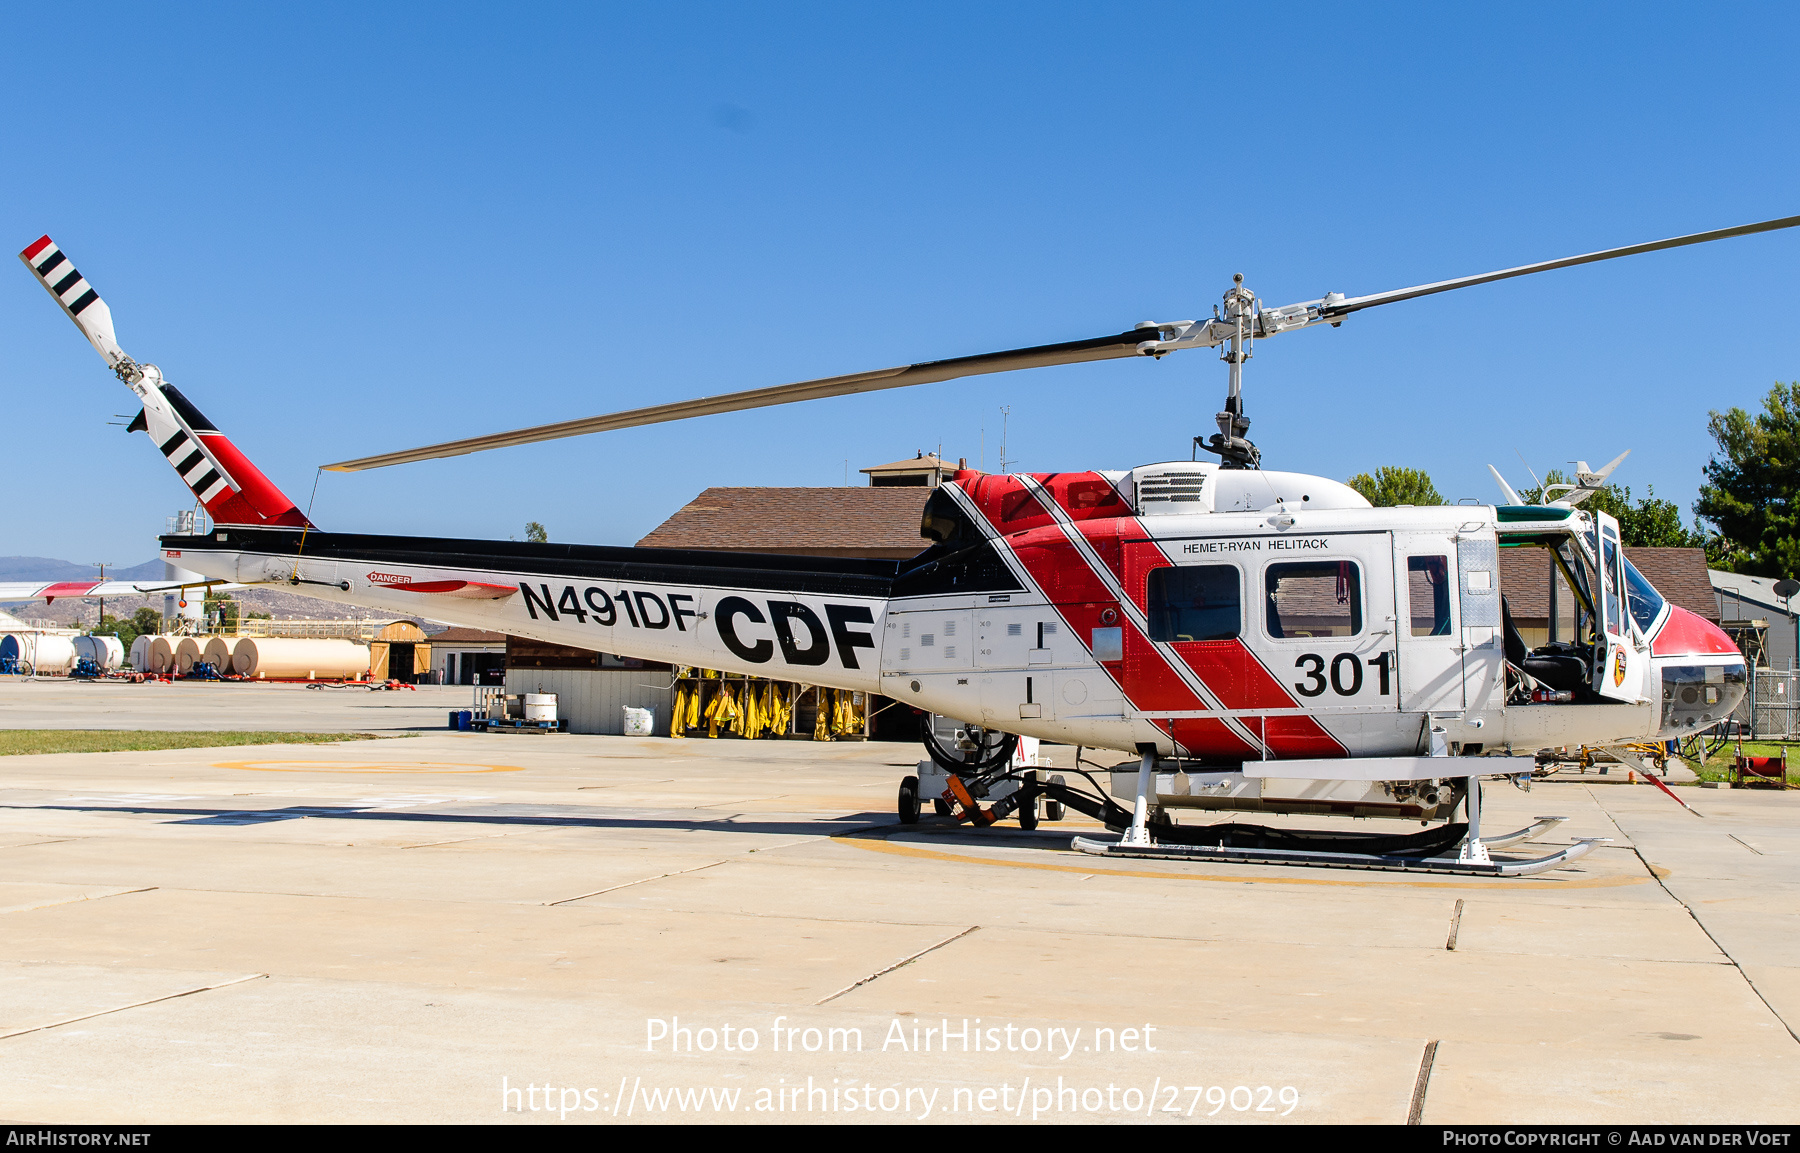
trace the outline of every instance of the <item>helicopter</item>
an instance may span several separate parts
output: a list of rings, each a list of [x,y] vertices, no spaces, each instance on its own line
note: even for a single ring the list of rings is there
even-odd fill
[[[347,473],[686,418],[1030,368],[1217,348],[1229,371],[1217,432],[1193,441],[1217,460],[1166,461],[1122,470],[1016,474],[960,470],[926,501],[917,556],[890,561],[322,532],[152,364],[135,362],[117,344],[109,308],[47,235],[19,256],[143,407],[127,429],[146,433],[211,516],[211,530],[160,538],[164,559],[207,577],[626,656],[880,694],[962,723],[949,747],[926,726],[927,762],[897,790],[899,819],[916,822],[928,797],[938,812],[982,826],[1016,813],[1022,825],[1071,807],[1101,821],[1114,837],[1075,836],[1071,847],[1091,854],[1516,877],[1563,866],[1592,850],[1593,838],[1530,859],[1491,854],[1557,825],[1554,817],[1502,837],[1481,834],[1481,781],[1499,778],[1527,788],[1539,748],[1673,739],[1718,724],[1745,695],[1745,659],[1723,630],[1665,599],[1627,560],[1615,519],[1580,507],[1620,462],[1579,474],[1555,499],[1527,505],[1500,478],[1506,504],[1376,508],[1343,482],[1263,467],[1243,404],[1243,370],[1258,340],[1343,321],[1368,308],[1554,269],[1799,226],[1799,216],[1617,248],[1369,295],[1266,307],[1238,274],[1209,319],[1141,323],[1109,335],[704,397],[321,465]],[[1575,635],[1528,650],[1510,620],[1497,565],[1500,548],[1542,549],[1578,604]],[[1179,810],[1389,818],[1424,822],[1423,832],[1392,834],[1176,822]],[[1078,785],[1016,766],[1012,752],[1020,735],[1136,757]]]

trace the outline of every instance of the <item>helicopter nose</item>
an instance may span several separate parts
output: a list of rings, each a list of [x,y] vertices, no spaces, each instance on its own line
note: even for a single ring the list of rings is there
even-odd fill
[[[1721,628],[1690,610],[1671,605],[1669,616],[1653,637],[1652,654],[1657,658],[1670,657],[1725,655],[1742,656],[1736,644]]]
[[[1746,662],[1730,636],[1711,622],[1686,609],[1670,605],[1670,613],[1652,640],[1654,677],[1660,682],[1661,714],[1657,739],[1671,739],[1710,727],[1727,718],[1745,696],[1748,688]]]

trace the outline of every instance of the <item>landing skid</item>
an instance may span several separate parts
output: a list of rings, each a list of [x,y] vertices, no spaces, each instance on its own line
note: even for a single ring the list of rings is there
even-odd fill
[[[1597,844],[1609,839],[1584,839],[1547,856],[1523,860],[1494,859],[1483,861],[1459,859],[1453,856],[1424,857],[1342,851],[1320,851],[1158,843],[1127,844],[1122,841],[1101,841],[1079,836],[1072,840],[1073,849],[1098,856],[1246,864],[1273,864],[1481,876],[1524,876],[1556,868],[1586,855]],[[1529,829],[1517,834],[1521,840]]]
[[[1488,851],[1521,843],[1560,825],[1567,817],[1541,817],[1525,828],[1493,838],[1480,837],[1479,777],[1468,777],[1464,803],[1470,820],[1407,834],[1287,829],[1231,822],[1208,825],[1175,825],[1159,812],[1152,819],[1148,791],[1153,775],[1153,754],[1145,754],[1135,809],[1129,812],[1107,798],[1069,788],[1059,776],[1043,781],[1035,771],[1006,775],[1017,786],[990,807],[983,807],[960,776],[950,774],[940,810],[982,827],[1019,811],[1023,827],[1035,829],[1038,798],[1085,814],[1122,833],[1116,841],[1077,836],[1071,842],[1072,849],[1097,856],[1245,864],[1271,864],[1495,877],[1525,876],[1560,867],[1584,856],[1608,838],[1584,839],[1545,856],[1530,859],[1492,858]],[[919,820],[919,777],[907,777],[900,788],[901,821],[909,823]]]
[[[1490,849],[1503,848],[1532,839],[1566,821],[1566,817],[1538,817],[1531,826],[1502,836],[1481,838],[1483,845]]]

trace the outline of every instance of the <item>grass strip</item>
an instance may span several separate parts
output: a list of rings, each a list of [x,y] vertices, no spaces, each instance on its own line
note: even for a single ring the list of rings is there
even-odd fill
[[[140,731],[118,730],[0,730],[0,756],[16,755],[163,750],[175,749],[278,744],[316,744],[379,739],[378,735],[367,733],[324,733],[269,731]]]
[[[1800,744],[1786,742],[1744,741],[1742,749],[1746,756],[1779,757],[1785,748],[1788,758],[1788,783],[1790,787],[1800,787]],[[1734,742],[1724,746],[1702,765],[1690,765],[1702,781],[1725,781],[1730,779],[1730,770],[1738,748]]]

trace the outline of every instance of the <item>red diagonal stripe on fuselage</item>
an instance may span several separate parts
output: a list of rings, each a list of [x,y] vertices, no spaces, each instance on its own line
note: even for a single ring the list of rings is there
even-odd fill
[[[1056,521],[1052,514],[1015,474],[988,475],[970,469],[957,473],[955,482],[969,496],[996,531],[1004,536],[1054,525]],[[1129,514],[1129,507],[1121,500],[1114,485],[1099,473],[1091,472],[1028,474],[1067,517],[1078,524],[1090,520],[1107,524]]]
[[[1302,707],[1240,638],[1227,641],[1201,642],[1175,642],[1170,646],[1228,710],[1292,709]],[[1287,758],[1346,756],[1348,749],[1310,716],[1240,718],[1254,732],[1259,732],[1276,756]],[[1171,563],[1166,552],[1145,533],[1146,544],[1163,563]],[[1128,589],[1147,584],[1144,579],[1123,584]]]
[[[1078,522],[1075,526],[1118,583],[1138,605],[1141,611],[1144,607],[1142,590],[1132,590],[1130,582],[1126,581],[1122,539],[1127,535],[1136,536],[1140,529],[1133,517],[1102,521]]]
[[[1097,663],[1119,686],[1130,706],[1141,713],[1205,711],[1208,706],[1193,692],[1146,637],[1127,618],[1115,598],[1059,528],[1034,531],[1013,550],[1071,632],[1091,651],[1091,637],[1094,627],[1121,627],[1124,661]],[[1199,718],[1157,723],[1191,754],[1227,758],[1240,758],[1258,753],[1221,721]],[[1100,618],[1109,609],[1115,618],[1109,625]]]

